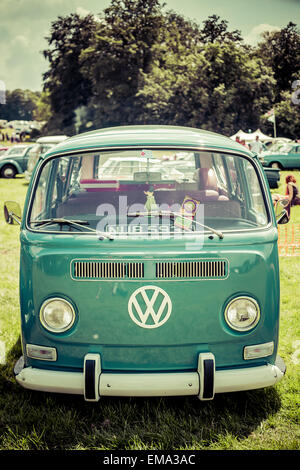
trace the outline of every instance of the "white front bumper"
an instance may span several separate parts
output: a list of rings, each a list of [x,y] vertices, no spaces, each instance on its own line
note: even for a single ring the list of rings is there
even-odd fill
[[[101,372],[100,360],[95,375],[95,397],[89,401],[96,401],[102,396],[130,396],[134,397],[173,396],[196,395],[201,399],[205,399],[203,392],[204,384],[204,378],[200,367],[196,372],[176,373],[111,373]],[[276,365],[268,364],[263,366],[221,370],[214,370],[213,395],[206,399],[211,399],[215,393],[220,393],[251,390],[272,386],[282,378],[285,371]],[[84,395],[86,399],[86,382],[84,373],[47,370],[28,367],[24,367],[16,376],[17,382],[25,388],[38,391]]]

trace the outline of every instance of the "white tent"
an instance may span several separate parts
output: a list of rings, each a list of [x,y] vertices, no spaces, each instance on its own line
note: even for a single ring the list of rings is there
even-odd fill
[[[248,133],[243,132],[245,131],[240,130],[235,134],[230,137],[230,138],[234,140],[235,140],[237,136],[238,138],[239,136],[240,140],[246,140],[246,137],[248,137]]]
[[[250,142],[255,140],[257,135],[258,135],[261,142],[266,142],[264,143],[271,142],[274,140],[273,138],[262,133],[260,129],[257,129],[255,132],[251,133],[247,133],[241,130],[240,129],[237,133],[230,137],[231,139],[235,140],[238,135],[240,139],[241,140],[245,140],[246,142]]]

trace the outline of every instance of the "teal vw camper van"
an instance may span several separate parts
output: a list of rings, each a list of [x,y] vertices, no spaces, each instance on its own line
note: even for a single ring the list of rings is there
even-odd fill
[[[17,382],[26,389],[82,395],[87,401],[96,401],[103,396],[173,396],[196,395],[201,400],[210,400],[218,393],[248,390],[272,386],[283,377],[286,366],[277,354],[279,326],[279,271],[276,224],[288,222],[283,205],[274,209],[267,181],[261,163],[244,147],[221,135],[191,128],[167,126],[129,126],[103,129],[75,136],[60,143],[41,157],[32,175],[22,216],[16,203],[6,202],[4,211],[7,223],[20,223],[20,292],[22,355],[14,368]]]

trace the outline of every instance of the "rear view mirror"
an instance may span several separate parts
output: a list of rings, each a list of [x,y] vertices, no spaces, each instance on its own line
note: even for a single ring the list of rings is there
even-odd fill
[[[17,203],[13,201],[6,201],[4,204],[4,215],[5,221],[9,224],[20,225],[21,223],[21,209],[18,203]]]

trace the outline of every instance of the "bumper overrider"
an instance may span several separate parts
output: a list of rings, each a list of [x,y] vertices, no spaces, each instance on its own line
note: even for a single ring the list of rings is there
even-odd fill
[[[260,366],[221,370],[216,370],[214,355],[210,353],[200,353],[198,359],[198,370],[193,372],[145,373],[109,373],[101,371],[101,358],[99,354],[87,354],[84,359],[84,367],[83,372],[71,372],[24,367],[23,357],[17,362],[14,370],[17,382],[26,389],[48,392],[83,395],[86,401],[98,401],[101,396],[119,396],[143,397],[166,396],[197,396],[201,400],[212,400],[215,394],[256,389],[272,386],[282,378],[285,373],[285,365],[282,359],[278,356],[275,364],[268,364]]]

